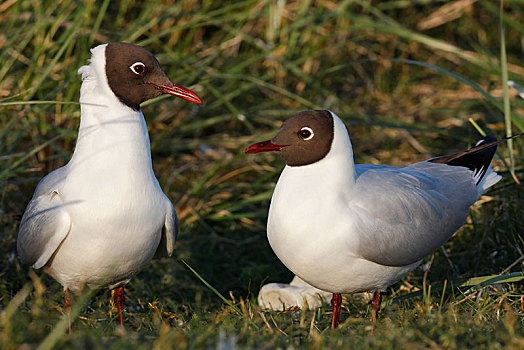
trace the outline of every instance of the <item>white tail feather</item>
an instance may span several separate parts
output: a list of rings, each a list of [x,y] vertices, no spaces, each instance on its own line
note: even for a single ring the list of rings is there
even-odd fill
[[[489,166],[484,176],[480,182],[477,186],[478,193],[478,197],[480,197],[488,188],[492,186],[498,182],[503,178],[495,172],[492,168],[493,167]]]

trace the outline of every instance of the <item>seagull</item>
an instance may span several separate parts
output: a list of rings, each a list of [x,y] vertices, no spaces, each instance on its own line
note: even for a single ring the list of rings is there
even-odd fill
[[[37,269],[42,268],[62,285],[65,291],[64,302],[66,309],[71,306],[67,293],[78,291],[84,287],[116,289],[115,296],[120,326],[123,326],[124,285],[155,256],[170,256],[173,250],[178,230],[178,221],[173,205],[161,189],[153,171],[148,130],[140,107],[141,103],[162,94],[169,94],[197,104],[203,103],[195,93],[170,81],[153,55],[144,48],[134,44],[113,42],[92,48],[90,63],[77,70],[83,76],[80,94],[81,114],[77,143],[70,161],[66,165],[51,172],[40,181],[22,217],[18,233],[17,250],[21,261]]]
[[[443,245],[465,222],[471,205],[491,186],[502,179],[490,166],[498,142],[494,136],[486,136],[470,150],[447,156],[438,157],[406,166],[392,166],[354,163],[352,147],[347,129],[337,115],[330,111],[303,111],[287,119],[273,139],[253,144],[247,148],[246,153],[255,153],[273,151],[279,152],[286,163],[274,190],[268,214],[267,234],[270,245],[277,256],[294,274],[315,288],[333,293],[331,304],[333,308],[331,327],[337,329],[343,293],[373,292],[373,319],[377,318],[381,300],[381,292],[398,281],[420,264],[423,258]]]

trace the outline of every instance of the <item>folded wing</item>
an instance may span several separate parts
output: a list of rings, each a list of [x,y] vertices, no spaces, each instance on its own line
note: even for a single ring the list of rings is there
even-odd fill
[[[172,204],[167,197],[165,199],[167,208],[167,212],[164,225],[162,230],[162,234],[160,243],[155,254],[156,257],[166,257],[171,255],[174,249],[175,244],[178,232],[178,219],[174,208]]]
[[[361,196],[351,202],[352,209],[356,214],[355,228],[358,233],[358,254],[367,259],[382,265],[395,266],[402,266],[414,263],[440,247],[457,230],[462,226],[469,212],[469,206],[476,201],[477,191],[471,171],[466,168],[455,168],[442,164],[424,162],[403,168],[385,167],[381,169],[371,169],[362,173],[357,179],[356,185]]]
[[[36,196],[30,201],[22,218],[20,225],[17,242],[17,249],[22,262],[31,265],[35,268],[41,268],[46,264],[68,234],[71,227],[71,220],[69,214],[65,211],[63,201],[58,191],[53,191]]]

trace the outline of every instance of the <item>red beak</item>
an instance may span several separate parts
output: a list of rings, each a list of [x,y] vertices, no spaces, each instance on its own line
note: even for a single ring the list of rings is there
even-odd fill
[[[290,146],[288,145],[281,145],[273,144],[270,139],[262,142],[256,143],[250,146],[246,149],[245,153],[253,154],[256,153],[274,151],[280,151],[283,147]]]
[[[172,83],[172,86],[160,85],[153,83],[147,83],[159,89],[163,93],[168,94],[179,97],[183,99],[193,103],[202,104],[201,100],[195,93],[188,89],[174,83]]]

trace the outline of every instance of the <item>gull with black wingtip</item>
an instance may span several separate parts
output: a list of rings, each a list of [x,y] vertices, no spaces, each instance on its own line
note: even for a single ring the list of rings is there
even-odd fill
[[[485,137],[470,150],[448,156],[439,157],[402,167],[365,164],[354,164],[351,142],[345,125],[332,111],[304,111],[287,119],[273,139],[251,145],[245,153],[276,151],[284,158],[286,165],[276,185],[270,206],[267,227],[268,240],[276,255],[292,272],[311,285],[321,290],[333,293],[332,328],[337,328],[341,304],[341,293],[374,292],[375,296],[372,302],[374,320],[378,315],[382,292],[415,268],[423,258],[443,245],[465,222],[470,206],[490,187],[502,179],[490,166],[498,141],[492,136]]]
[[[148,263],[154,255],[169,256],[173,251],[178,228],[177,216],[173,206],[160,187],[153,171],[148,130],[140,107],[141,103],[162,94],[169,94],[200,105],[201,100],[191,91],[173,83],[166,76],[155,57],[148,51],[140,46],[124,43],[110,43],[97,46],[91,50],[92,56],[89,64],[78,69],[83,81],[80,94],[81,114],[77,143],[71,159],[66,165],[51,172],[40,181],[23,215],[18,233],[17,248],[21,260],[37,269],[42,268],[64,286],[65,292],[65,306],[70,306],[68,291],[77,291],[83,287],[98,288],[103,287],[116,288],[115,298],[119,316],[119,324],[123,326],[124,285]]]

